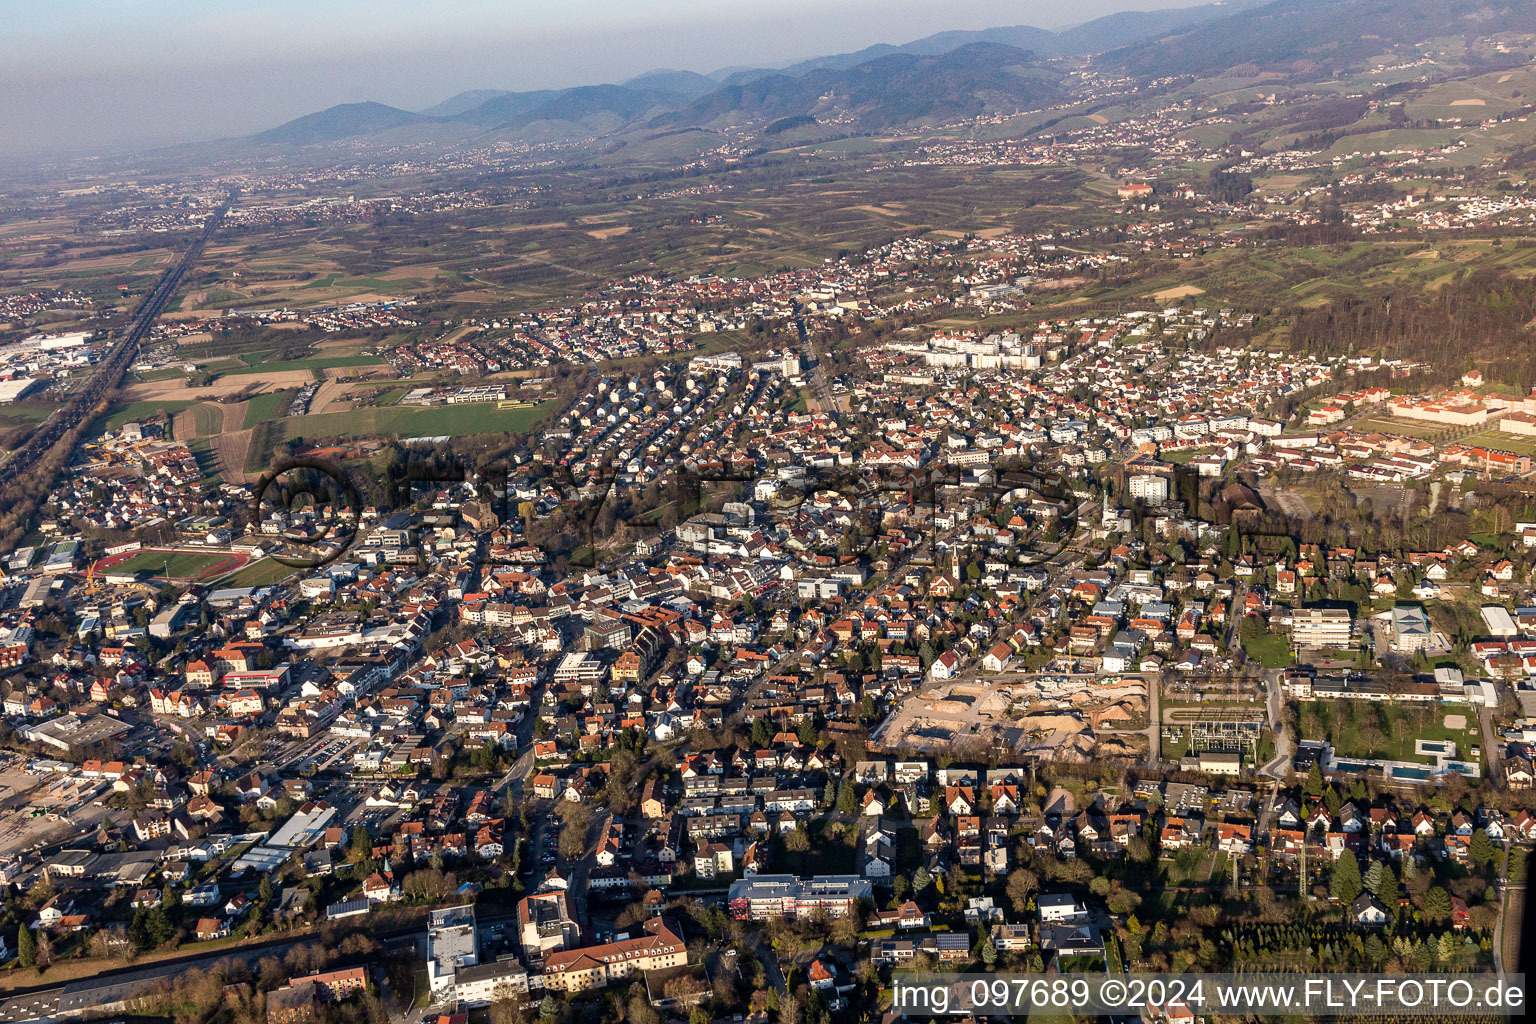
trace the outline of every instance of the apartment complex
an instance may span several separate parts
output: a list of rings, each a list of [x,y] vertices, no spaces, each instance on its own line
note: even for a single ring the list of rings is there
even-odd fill
[[[790,875],[759,875],[733,883],[729,891],[729,900],[732,917],[738,920],[762,920],[776,917],[807,918],[819,911],[833,918],[853,914],[859,900],[870,900],[872,896],[871,882],[857,876],[837,875],[800,879]]]
[[[1302,608],[1293,613],[1292,628],[1293,642],[1297,648],[1348,648],[1351,644],[1352,618],[1348,610],[1329,608]]]
[[[643,923],[644,935],[595,946],[552,953],[545,958],[543,978],[546,990],[578,992],[599,988],[632,973],[684,966],[687,962],[686,945],[663,918],[652,918]]]
[[[269,1024],[292,1024],[313,1019],[317,1004],[339,1001],[367,988],[367,968],[358,966],[292,979],[284,986],[267,993],[266,1005]]]

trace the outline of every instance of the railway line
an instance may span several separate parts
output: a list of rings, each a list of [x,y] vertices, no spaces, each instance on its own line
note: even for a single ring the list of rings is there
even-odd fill
[[[209,216],[202,231],[173,266],[164,273],[140,306],[133,319],[116,343],[111,347],[87,382],[0,465],[0,486],[10,484],[32,468],[62,439],[96,412],[101,399],[120,382],[125,371],[138,357],[142,341],[177,290],[186,272],[200,256],[207,242],[222,223],[237,195],[232,192],[222,205]]]

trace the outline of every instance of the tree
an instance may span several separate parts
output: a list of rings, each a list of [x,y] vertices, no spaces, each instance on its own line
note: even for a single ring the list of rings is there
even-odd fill
[[[350,837],[348,852],[348,859],[353,863],[361,863],[371,857],[372,845],[368,832],[364,826],[358,825],[353,830]]]
[[[169,942],[174,935],[175,931],[174,927],[163,907],[155,907],[150,911],[145,920],[145,928],[147,936],[153,946],[159,946]]]
[[[1315,760],[1310,769],[1304,785],[1304,792],[1307,796],[1316,797],[1321,795],[1324,787],[1324,781],[1320,768]]]
[[[1039,888],[1039,878],[1034,872],[1027,869],[1020,869],[1010,873],[1006,887],[1006,892],[1013,904],[1015,911],[1021,914],[1025,913],[1029,899]]]
[[[1361,894],[1363,886],[1357,860],[1353,851],[1346,850],[1340,856],[1335,866],[1331,883],[1331,895],[1342,903],[1348,904]]]
[[[977,953],[978,957],[986,966],[991,967],[997,962],[998,952],[987,931],[983,930],[981,939],[978,945]]]
[[[1365,889],[1379,897],[1384,884],[1384,876],[1390,873],[1382,861],[1373,861],[1363,876],[1363,884]]]
[[[913,872],[911,884],[914,894],[920,894],[926,890],[932,883],[930,875],[925,867],[920,866]]]
[[[24,925],[19,928],[17,946],[19,961],[23,967],[33,967],[37,961],[37,947],[35,937],[30,929]]]
[[[54,952],[49,935],[44,931],[40,931],[36,937],[35,950],[35,963],[40,968],[46,968],[54,962]]]
[[[1479,830],[1474,833],[1470,841],[1469,854],[1472,863],[1480,870],[1485,870],[1490,863],[1495,859],[1496,853],[1493,843],[1484,831]]]
[[[1449,894],[1443,886],[1433,886],[1427,893],[1424,910],[1426,916],[1432,921],[1442,921],[1450,915],[1451,909],[1451,902]]]

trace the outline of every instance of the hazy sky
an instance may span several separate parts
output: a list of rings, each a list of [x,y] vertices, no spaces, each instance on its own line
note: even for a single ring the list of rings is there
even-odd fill
[[[100,150],[247,134],[337,103],[370,100],[418,110],[468,88],[529,89],[618,81],[661,66],[708,72],[724,66],[771,64],[857,49],[877,42],[902,43],[937,31],[1023,24],[1058,29],[1118,10],[1191,6],[1205,0],[943,0],[770,0],[769,4],[691,0],[57,0],[0,0],[0,148],[12,156]]]

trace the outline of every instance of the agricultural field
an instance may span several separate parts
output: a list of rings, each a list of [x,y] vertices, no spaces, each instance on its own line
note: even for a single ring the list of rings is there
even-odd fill
[[[260,424],[284,416],[293,398],[293,391],[270,391],[252,397],[246,404],[243,426],[247,430]]]
[[[285,373],[306,370],[324,370],[341,368],[372,367],[382,366],[384,361],[375,356],[359,355],[349,356],[318,356],[299,359],[257,363],[253,365],[237,367],[225,371],[220,375],[233,377],[254,374]]]

